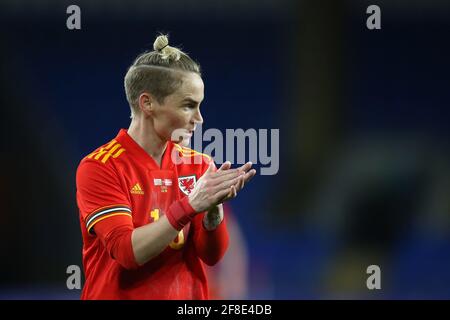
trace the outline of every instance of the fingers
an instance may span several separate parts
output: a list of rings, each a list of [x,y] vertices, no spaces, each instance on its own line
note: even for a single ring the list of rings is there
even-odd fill
[[[206,172],[210,172],[207,179],[211,194],[217,203],[221,203],[230,199],[237,197],[238,192],[243,189],[244,185],[254,177],[256,173],[256,169],[251,169],[252,165],[252,162],[248,162],[240,167],[231,170],[231,161],[227,161],[222,164],[218,170],[214,172],[211,163]]]
[[[238,170],[245,172],[247,172],[252,166],[253,165],[252,162],[248,161],[250,162],[245,163],[245,164],[238,168]]]
[[[251,170],[245,174],[244,179],[244,183],[248,182],[249,181],[256,175],[256,171],[257,170],[253,169]]]
[[[256,174],[256,170],[254,169],[249,170],[251,168],[252,164],[251,162],[248,162],[239,168],[235,169],[229,169],[225,171],[222,171],[219,176],[217,171],[213,181],[212,185],[219,188],[231,186],[230,179],[237,182],[234,185],[237,192],[243,189],[244,185],[253,178]],[[221,168],[225,166],[222,165]],[[248,170],[247,172],[244,170]],[[227,183],[223,183],[227,181]]]
[[[236,185],[239,181],[243,175],[240,175],[231,179],[227,179],[223,181],[222,181],[214,186],[213,190],[216,192],[220,190],[226,189]]]
[[[235,186],[236,191],[240,191],[244,186],[245,182],[245,175],[240,175],[237,184]]]
[[[251,163],[253,162],[248,162],[240,167],[233,169],[231,169],[231,162],[229,161],[225,161],[221,166],[215,173],[216,176],[220,176],[223,174],[232,173],[230,172],[237,171],[247,173],[251,168],[253,164]]]
[[[237,197],[237,191],[235,186],[231,186],[229,189],[226,189],[227,193],[223,192],[222,191],[217,194],[218,203],[223,203],[227,201],[236,197]]]
[[[240,167],[239,168],[231,169],[231,162],[229,161],[225,161],[227,162],[224,162],[217,172],[215,172],[214,178],[221,177],[219,176],[231,174],[236,171],[246,173],[250,170],[253,164],[251,163],[253,162],[248,162]]]
[[[232,195],[236,193],[235,189],[232,188],[234,188],[232,185],[232,187],[220,190],[220,191],[215,194],[215,196],[217,203],[221,203],[232,197]]]
[[[231,195],[230,198],[235,198],[237,195],[237,191],[235,187],[236,186],[231,186],[231,193],[230,191]]]
[[[209,165],[205,173],[206,175],[206,173],[210,173],[215,172],[213,171],[217,168],[216,167],[213,161],[212,160],[209,164]]]
[[[225,161],[217,171],[217,172],[227,170],[231,168],[231,162],[229,161]]]
[[[235,178],[233,177],[237,177],[242,173],[237,169],[229,169],[227,170],[219,171],[215,173],[211,174],[211,180],[215,182],[213,183],[220,183],[220,182],[225,180]]]

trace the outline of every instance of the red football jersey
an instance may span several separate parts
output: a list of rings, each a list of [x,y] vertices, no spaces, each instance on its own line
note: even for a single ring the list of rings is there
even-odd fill
[[[83,242],[83,265],[86,277],[81,299],[208,299],[208,289],[203,263],[214,264],[223,256],[228,244],[228,236],[225,220],[213,231],[207,231],[203,226],[202,220],[204,213],[200,213],[180,231],[178,235],[162,253],[141,266],[136,264],[131,244],[131,234],[133,229],[156,221],[169,210],[170,205],[188,195],[207,168],[211,160],[208,156],[168,141],[160,167],[122,128],[115,139],[99,148],[82,160],[77,171],[77,199]]]

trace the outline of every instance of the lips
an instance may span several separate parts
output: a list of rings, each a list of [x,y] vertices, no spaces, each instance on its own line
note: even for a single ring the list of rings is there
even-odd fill
[[[193,135],[193,131],[191,130],[187,130],[182,134],[186,137],[191,137]]]

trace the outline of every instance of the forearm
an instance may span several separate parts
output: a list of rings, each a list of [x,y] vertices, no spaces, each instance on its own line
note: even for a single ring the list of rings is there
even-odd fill
[[[228,233],[224,219],[223,210],[221,207],[210,211],[203,217],[197,217],[202,220],[196,220],[196,236],[195,241],[196,251],[199,257],[207,264],[211,266],[217,263],[224,255],[228,246]],[[215,226],[215,228],[210,230],[206,229],[206,224],[209,227]]]
[[[151,223],[133,230],[132,237],[132,242],[133,252],[137,263],[141,265],[155,257],[161,253],[177,235],[179,231],[174,228],[169,222],[166,216],[162,216],[158,221]]]
[[[131,237],[133,250],[135,257],[137,263],[141,265],[161,253],[177,235],[179,231],[183,229],[184,226],[192,220],[197,213],[192,207],[187,197],[181,200],[176,201],[170,206],[165,214],[152,223],[135,229]]]
[[[203,220],[203,226],[204,226],[206,230],[211,231],[217,228],[222,221],[224,216],[223,211],[223,206],[224,205],[220,204],[211,209],[207,212],[205,214]]]

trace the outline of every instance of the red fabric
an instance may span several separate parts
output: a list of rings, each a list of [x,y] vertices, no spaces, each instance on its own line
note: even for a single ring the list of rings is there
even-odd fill
[[[218,261],[226,249],[228,236],[224,221],[215,231],[207,231],[202,224],[203,213],[198,214],[191,222],[178,218],[180,233],[162,253],[142,266],[138,266],[135,261],[131,241],[132,231],[136,228],[155,221],[163,215],[177,219],[177,211],[182,209],[187,214],[192,208],[187,201],[186,194],[193,179],[197,181],[207,169],[210,159],[204,155],[191,153],[169,142],[160,167],[125,131],[121,130],[115,139],[95,151],[82,160],[77,171],[77,199],[80,215],[80,223],[83,239],[83,264],[86,278],[82,293],[82,299],[208,299],[207,281],[202,260],[209,264]]]
[[[229,243],[229,239],[224,216],[224,219],[219,225],[216,229],[209,231],[204,228],[203,221],[203,215],[199,215],[194,218],[195,222],[194,242],[197,254],[201,258],[203,262],[210,266],[214,265],[222,258],[225,253]]]
[[[185,197],[181,200],[177,201],[172,204],[166,214],[168,220],[173,227],[177,230],[181,230],[186,224],[190,222],[197,213],[192,207],[188,201],[188,197]]]
[[[121,223],[115,220],[115,217],[111,217],[110,220],[106,221],[103,223],[98,223],[95,227],[96,234],[98,235],[111,258],[116,260],[122,267],[128,270],[138,269],[139,265],[136,262],[133,251],[131,237],[133,228],[127,225],[128,224],[121,225]]]

